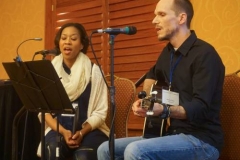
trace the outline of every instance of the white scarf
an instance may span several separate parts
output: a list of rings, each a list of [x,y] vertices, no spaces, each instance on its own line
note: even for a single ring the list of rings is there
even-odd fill
[[[91,70],[92,66],[90,59],[84,53],[80,52],[77,57],[76,60],[71,68],[71,74],[69,75],[66,73],[63,67],[63,58],[62,54],[59,55],[55,57],[52,61],[52,63],[63,85],[65,89],[70,100],[70,101],[74,101],[75,100],[82,94],[90,80],[91,76]]]

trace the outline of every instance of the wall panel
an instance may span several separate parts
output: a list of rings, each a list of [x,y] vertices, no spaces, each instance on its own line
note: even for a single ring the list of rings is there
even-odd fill
[[[124,77],[135,81],[151,67],[165,44],[165,42],[158,42],[156,32],[154,26],[151,22],[154,16],[153,12],[154,12],[155,5],[158,0],[149,1],[139,0],[141,1],[127,0],[89,0],[83,1],[57,0],[53,0],[52,4],[55,5],[55,15],[52,15],[53,21],[51,25],[54,26],[51,32],[56,33],[60,26],[68,22],[78,22],[84,25],[89,35],[95,30],[108,27],[115,28],[120,28],[128,26],[133,26],[137,27],[137,34],[133,35],[118,34],[114,39],[114,64],[115,66],[114,71],[115,75]],[[110,73],[110,55],[109,34],[93,34],[92,39],[93,48],[96,53],[96,55],[100,62],[101,66],[106,74]],[[91,50],[89,47],[88,55],[94,62],[95,60]],[[137,74],[128,74],[133,73],[137,70]],[[117,65],[123,66],[124,70]],[[53,48],[53,41],[52,46]]]

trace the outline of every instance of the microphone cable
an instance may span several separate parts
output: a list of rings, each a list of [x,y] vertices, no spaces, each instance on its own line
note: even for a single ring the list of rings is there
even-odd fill
[[[114,139],[114,128],[116,112],[116,107],[113,107],[111,108],[112,105],[111,104],[112,100],[110,99],[110,107],[108,109],[110,108],[110,121],[111,119],[110,124],[109,143],[109,151],[112,151],[112,149],[110,149],[111,145],[110,144],[113,143]],[[103,72],[100,66],[100,63],[99,63],[94,50],[93,47],[92,42],[91,38],[92,40],[92,35],[96,32],[92,32],[90,35],[89,40],[90,46],[95,59],[96,59],[97,64],[100,69],[102,76],[106,85],[108,89],[108,92],[110,92],[110,97],[111,99],[111,88],[108,84],[105,77]],[[112,118],[111,116],[112,113]]]

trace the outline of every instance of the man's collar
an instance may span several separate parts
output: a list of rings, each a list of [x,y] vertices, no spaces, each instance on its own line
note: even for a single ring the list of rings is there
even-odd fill
[[[197,37],[194,30],[191,30],[191,34],[190,35],[177,50],[179,52],[184,56],[186,56],[189,51],[197,39]],[[170,44],[169,42],[167,46],[169,51],[173,50],[174,49],[172,45],[171,46],[171,42]]]

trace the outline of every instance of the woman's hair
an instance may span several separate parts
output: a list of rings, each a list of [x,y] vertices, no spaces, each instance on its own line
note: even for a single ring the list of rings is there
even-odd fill
[[[173,10],[177,13],[175,14],[180,14],[181,12],[185,12],[187,15],[187,27],[190,28],[191,21],[193,17],[194,13],[193,7],[191,2],[188,0],[174,0],[173,3]]]
[[[58,51],[60,53],[59,43],[61,36],[63,30],[68,27],[75,27],[79,32],[80,36],[80,40],[83,46],[83,49],[80,51],[83,52],[85,55],[86,53],[89,45],[89,41],[87,33],[84,27],[79,23],[67,23],[65,24],[60,28],[55,37],[54,44],[55,42],[55,47]]]

